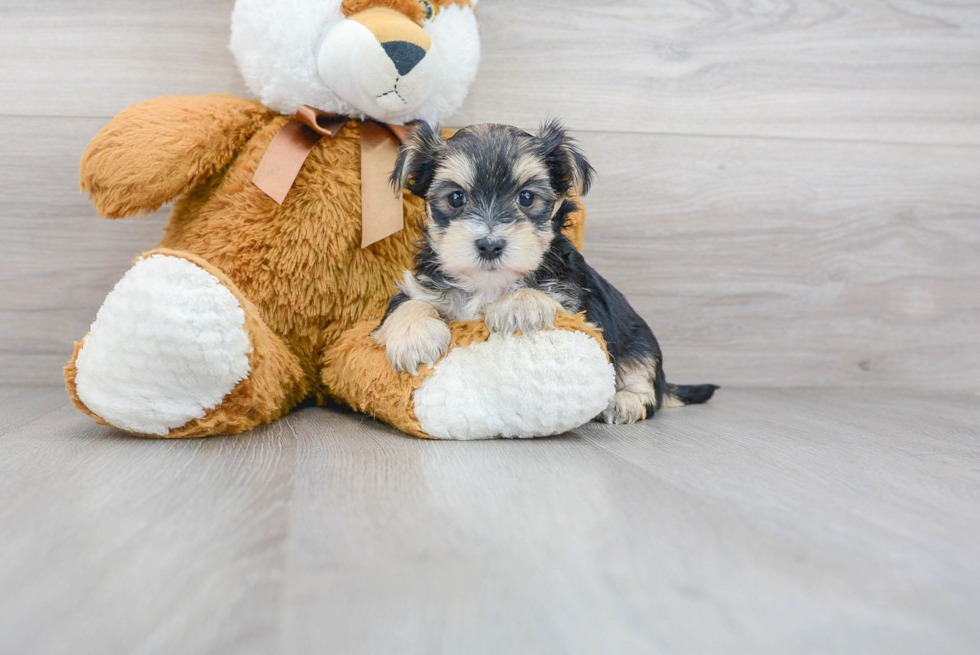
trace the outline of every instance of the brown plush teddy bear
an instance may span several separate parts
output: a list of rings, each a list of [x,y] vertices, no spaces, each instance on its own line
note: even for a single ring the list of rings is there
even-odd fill
[[[177,200],[160,244],[140,257],[110,294],[65,371],[74,404],[100,421],[138,435],[187,438],[240,432],[279,418],[306,397],[336,398],[415,435],[448,438],[524,437],[560,433],[595,417],[613,396],[614,380],[601,338],[581,317],[562,316],[548,338],[516,336],[491,339],[482,322],[453,325],[453,345],[444,359],[416,375],[392,373],[383,353],[368,337],[411,259],[425,211],[421,200],[393,192],[386,182],[405,126],[417,120],[437,123],[460,107],[478,66],[479,44],[474,8],[469,0],[238,0],[232,15],[232,48],[245,81],[262,102],[223,96],[160,98],[124,110],[95,137],[81,161],[81,183],[102,215],[112,218],[140,215]],[[580,248],[582,215],[568,229]]]

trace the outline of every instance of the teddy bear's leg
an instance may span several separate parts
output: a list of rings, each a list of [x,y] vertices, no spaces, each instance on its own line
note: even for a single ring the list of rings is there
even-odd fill
[[[422,437],[449,439],[524,438],[560,434],[590,421],[606,407],[615,392],[615,374],[598,330],[586,322],[584,316],[557,315],[554,329],[526,335],[491,334],[483,320],[449,324],[452,335],[448,354],[431,367],[422,365],[417,376],[407,372],[394,373],[383,348],[376,346],[369,336],[379,321],[368,321],[353,326],[323,357],[323,382],[330,395],[356,410],[384,420],[402,431]]]
[[[308,393],[299,361],[261,319],[258,311],[222,272],[196,256],[179,251],[159,250],[144,254],[107,297],[90,330],[65,369],[66,382],[74,404],[102,422],[135,434],[162,437],[193,437],[241,432],[280,417]]]

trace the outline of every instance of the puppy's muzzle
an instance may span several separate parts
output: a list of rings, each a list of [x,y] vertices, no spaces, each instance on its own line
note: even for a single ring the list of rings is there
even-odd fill
[[[475,245],[481,259],[488,262],[495,261],[501,257],[506,247],[506,240],[492,237],[485,237],[477,240]]]

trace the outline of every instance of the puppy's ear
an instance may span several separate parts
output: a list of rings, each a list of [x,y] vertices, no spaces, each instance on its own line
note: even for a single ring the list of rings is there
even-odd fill
[[[415,195],[424,198],[432,181],[438,156],[445,147],[445,142],[441,136],[441,131],[438,127],[434,128],[423,121],[414,129],[410,138],[402,147],[390,178],[391,185],[397,189],[407,188]]]
[[[575,140],[569,136],[561,122],[554,118],[543,123],[537,134],[540,144],[542,154],[550,173],[552,184],[559,193],[563,194],[574,188],[581,196],[587,194],[590,190],[595,171],[579,148]]]

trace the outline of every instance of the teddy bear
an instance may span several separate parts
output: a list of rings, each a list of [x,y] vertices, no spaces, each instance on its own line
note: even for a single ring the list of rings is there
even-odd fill
[[[94,137],[81,161],[81,184],[100,214],[112,219],[141,215],[175,202],[159,246],[141,255],[106,298],[90,330],[76,347],[64,375],[74,405],[100,422],[140,436],[193,437],[239,433],[276,420],[305,399],[339,401],[417,436],[455,439],[545,436],[569,430],[600,414],[614,393],[614,376],[601,335],[580,316],[559,316],[554,330],[534,335],[491,335],[481,321],[451,325],[453,340],[446,356],[414,373],[395,373],[369,337],[412,258],[425,210],[421,200],[386,183],[401,140],[416,120],[437,124],[460,108],[478,67],[480,44],[473,0],[237,0],[232,13],[231,49],[254,101],[225,95],[158,98],[125,109]],[[585,213],[579,211],[567,227],[574,243],[581,248]]]

